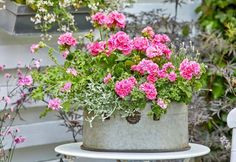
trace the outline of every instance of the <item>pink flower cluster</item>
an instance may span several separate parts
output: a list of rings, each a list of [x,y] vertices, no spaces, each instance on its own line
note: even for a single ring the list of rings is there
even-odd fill
[[[62,108],[61,105],[61,100],[58,98],[53,98],[55,99],[50,99],[48,103],[48,108],[50,108],[50,109],[58,111],[59,110]]]
[[[110,73],[109,74],[108,73],[106,77],[104,77],[103,81],[106,85],[107,84],[112,80],[112,77]]]
[[[60,35],[58,39],[58,43],[59,45],[68,46],[76,46],[77,42],[77,41],[72,35],[72,33],[67,32],[67,33]]]
[[[156,43],[158,44],[153,44],[147,48],[146,52],[146,56],[149,58],[159,57],[164,55],[167,59],[170,59],[171,54],[171,50],[164,44],[160,43]]]
[[[105,13],[99,12],[92,16],[92,21],[96,24],[100,26],[106,26],[110,28],[110,27],[114,27],[123,28],[125,27],[125,22],[126,20],[125,15],[116,11],[114,11],[110,12],[107,16]]]
[[[155,34],[155,33],[152,28],[153,27],[148,26],[146,27],[142,30],[143,37],[144,36],[148,38],[153,38]]]
[[[129,95],[130,94],[134,87],[137,83],[136,79],[133,77],[128,77],[130,78],[126,79],[120,81],[115,84],[115,91],[119,97],[123,98]]]
[[[157,100],[157,105],[159,105],[162,109],[166,109],[167,107],[167,105],[163,99],[159,98]]]
[[[184,59],[180,65],[179,69],[180,73],[180,74],[183,78],[187,80],[191,80],[193,76],[198,76],[200,74],[200,70],[201,70],[200,64],[196,63],[198,62],[192,61],[187,60],[189,59]]]
[[[154,74],[152,75],[156,74],[159,69],[159,66],[151,60],[148,60],[144,59],[137,65],[133,65],[131,68],[131,70],[136,71],[143,75],[146,73],[150,74]]]
[[[72,86],[72,83],[70,82],[66,82],[68,83],[65,83],[63,87],[61,89],[62,92],[66,92],[70,90]]]
[[[24,143],[26,140],[26,138],[21,136],[17,136],[19,137],[15,137],[14,141],[16,145],[17,144]]]
[[[139,87],[139,89],[145,92],[146,96],[149,100],[153,100],[156,99],[157,93],[157,91],[154,84],[152,83],[144,82],[146,83],[141,84]]]
[[[129,36],[130,35],[128,35],[124,32],[122,31],[120,31],[110,37],[108,41],[108,49],[109,53],[110,53],[115,50],[116,50],[116,49],[120,51],[125,55],[129,55],[132,50],[133,50],[132,41]]]
[[[19,76],[18,83],[19,86],[28,86],[32,85],[33,81],[32,77],[30,76],[32,75],[22,76],[23,75]]]
[[[0,72],[4,71],[5,65],[0,65]]]
[[[66,73],[71,74],[74,76],[77,76],[77,72],[76,69],[72,68],[68,68],[66,71]]]
[[[62,56],[65,60],[69,54],[69,52],[70,51],[66,50],[62,52]]]
[[[170,42],[170,39],[167,35],[163,34],[158,34],[154,35],[154,36],[152,40],[153,43],[156,44],[161,43],[166,44],[164,43]]]
[[[162,69],[159,69],[159,66],[151,60],[148,60],[144,59],[137,65],[133,65],[131,68],[131,70],[136,71],[143,75],[147,73],[148,74],[147,78],[148,82],[153,83],[155,83],[157,79],[157,77],[162,78],[167,78],[172,82],[176,80],[177,76],[177,74],[173,71],[172,70],[169,74],[168,72],[168,69],[170,69],[174,70],[175,68],[171,62],[169,62],[163,65]]]
[[[135,37],[133,40],[133,45],[134,49],[142,51],[146,51],[149,46],[149,42],[147,38],[143,37]]]
[[[38,44],[35,44],[31,45],[30,49],[31,53],[33,53],[37,52],[37,51],[40,47],[40,45]]]
[[[101,53],[104,52],[106,46],[106,42],[102,41],[100,42],[93,42],[87,45],[87,48],[90,53],[92,56],[96,56]]]

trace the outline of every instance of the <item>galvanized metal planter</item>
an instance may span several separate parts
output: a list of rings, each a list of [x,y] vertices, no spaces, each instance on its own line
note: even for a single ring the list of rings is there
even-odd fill
[[[0,28],[2,28],[9,33],[13,35],[18,34],[28,34],[39,33],[42,31],[35,29],[34,23],[29,19],[35,15],[34,11],[32,9],[25,5],[18,4],[12,1],[8,0],[5,2],[6,8],[5,10],[0,10]],[[74,15],[75,21],[76,26],[81,30],[91,29],[92,27],[91,23],[86,20],[86,16],[89,16],[89,10],[86,8],[82,8],[77,11],[73,10],[70,12]],[[56,32],[57,27],[55,26],[48,32]]]
[[[125,119],[127,118],[122,118],[118,115],[113,115],[110,119],[103,122],[99,119],[95,119],[92,124],[93,126],[91,128],[89,122],[84,121],[83,128],[83,142],[82,149],[98,151],[109,151],[132,152],[159,152],[180,151],[184,150],[189,149],[188,132],[188,115],[187,106],[184,104],[176,103],[172,103],[168,109],[166,114],[162,116],[160,120],[156,121],[147,116],[147,113],[150,109],[150,105],[147,105],[144,111],[141,112],[141,118],[136,124],[132,124]],[[86,118],[88,114],[86,112],[84,118]]]

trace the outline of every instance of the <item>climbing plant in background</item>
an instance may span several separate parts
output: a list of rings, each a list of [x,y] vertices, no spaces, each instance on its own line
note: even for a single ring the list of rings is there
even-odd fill
[[[196,12],[200,14],[199,20],[199,24],[202,30],[208,32],[206,33],[211,33],[215,31],[219,32],[225,40],[226,39],[234,44],[236,40],[236,9],[235,11],[236,5],[236,1],[234,0],[204,0],[206,1],[202,1],[201,5],[196,9]]]
[[[202,54],[202,58],[208,66],[208,73],[206,80],[207,88],[211,91],[207,91],[201,96],[204,96],[194,103],[203,103],[197,105],[200,107],[205,107],[202,120],[197,120],[203,122],[195,122],[199,124],[191,123],[197,128],[193,130],[201,130],[199,131],[195,131],[193,136],[194,140],[200,140],[211,147],[212,152],[210,156],[206,156],[204,160],[206,161],[219,162],[229,162],[229,154],[231,133],[228,127],[227,128],[226,118],[229,111],[236,106],[236,78],[236,62],[235,58],[236,54],[236,1],[232,0],[207,0],[202,2],[196,10],[200,16],[198,20],[199,26],[202,34],[198,37],[200,41],[199,48]],[[192,105],[196,108],[196,105]]]

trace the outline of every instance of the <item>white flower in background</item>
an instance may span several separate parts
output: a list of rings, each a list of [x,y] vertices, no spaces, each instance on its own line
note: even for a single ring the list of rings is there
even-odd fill
[[[226,136],[221,136],[223,137],[220,137],[221,146],[222,144],[226,150],[229,150],[231,147],[230,141],[228,140]]]

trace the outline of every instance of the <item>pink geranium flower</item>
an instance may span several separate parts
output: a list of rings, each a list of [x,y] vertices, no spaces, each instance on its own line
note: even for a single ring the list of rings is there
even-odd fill
[[[148,58],[152,58],[162,56],[163,54],[163,52],[158,46],[154,45],[156,46],[151,45],[153,46],[149,46],[146,50],[146,55]]]
[[[67,32],[67,33],[60,35],[58,39],[58,43],[59,45],[68,46],[76,46],[77,45],[77,41],[72,35],[72,33]]]
[[[144,82],[146,83],[141,84],[139,88],[141,90],[145,92],[147,99],[152,100],[154,100],[155,99],[157,95],[157,91],[154,84],[152,83]]]
[[[149,46],[149,42],[147,38],[143,37],[135,37],[133,41],[133,45],[136,50],[145,51],[146,51],[146,50]]]
[[[167,35],[163,34],[157,34],[155,35],[154,36],[154,37],[152,41],[154,44],[160,43],[164,43],[163,44],[171,41],[170,40],[170,39]]]
[[[192,61],[187,60],[189,59],[184,59],[180,65],[179,69],[180,73],[180,74],[183,78],[187,80],[191,80],[193,76],[198,76],[200,73],[200,64],[196,63],[198,62]]]
[[[105,25],[107,20],[107,16],[103,13],[101,12],[97,12],[96,14],[91,16],[92,21],[97,24],[100,25]]]
[[[157,78],[155,74],[149,74],[147,77],[147,81],[150,83],[155,83],[157,80]]]
[[[112,11],[114,12],[110,12],[107,17],[106,22],[106,23],[108,27],[113,27],[124,28],[126,23],[125,22],[126,20],[125,15],[116,11]]]
[[[148,26],[146,27],[142,30],[142,34],[146,37],[150,38],[154,38],[153,37],[155,34],[155,32],[154,32],[152,27]]]
[[[171,72],[168,76],[168,79],[172,82],[176,81],[177,76],[175,72]]]
[[[50,108],[50,109],[58,111],[59,110],[62,108],[61,105],[61,100],[58,98],[53,98],[55,99],[50,99],[48,103],[48,108]]]
[[[132,41],[130,39],[129,34],[128,36],[125,32],[121,31],[120,31],[110,37],[108,41],[108,49],[109,47],[110,51],[112,51],[116,49],[120,51],[125,55],[129,55],[132,50],[133,50]]]
[[[115,84],[115,91],[118,96],[122,98],[123,98],[129,95],[133,89],[134,87],[137,83],[136,79],[133,77],[129,77],[131,78],[125,79],[120,81]]]
[[[103,41],[101,42],[94,42],[87,45],[87,48],[90,53],[92,56],[96,56],[101,53],[104,52],[106,44],[107,43]]]
[[[155,73],[156,75],[159,69],[159,66],[157,64],[150,60],[143,59],[138,65],[135,65],[131,66],[131,70],[136,71],[143,75],[146,73],[155,75]]]

